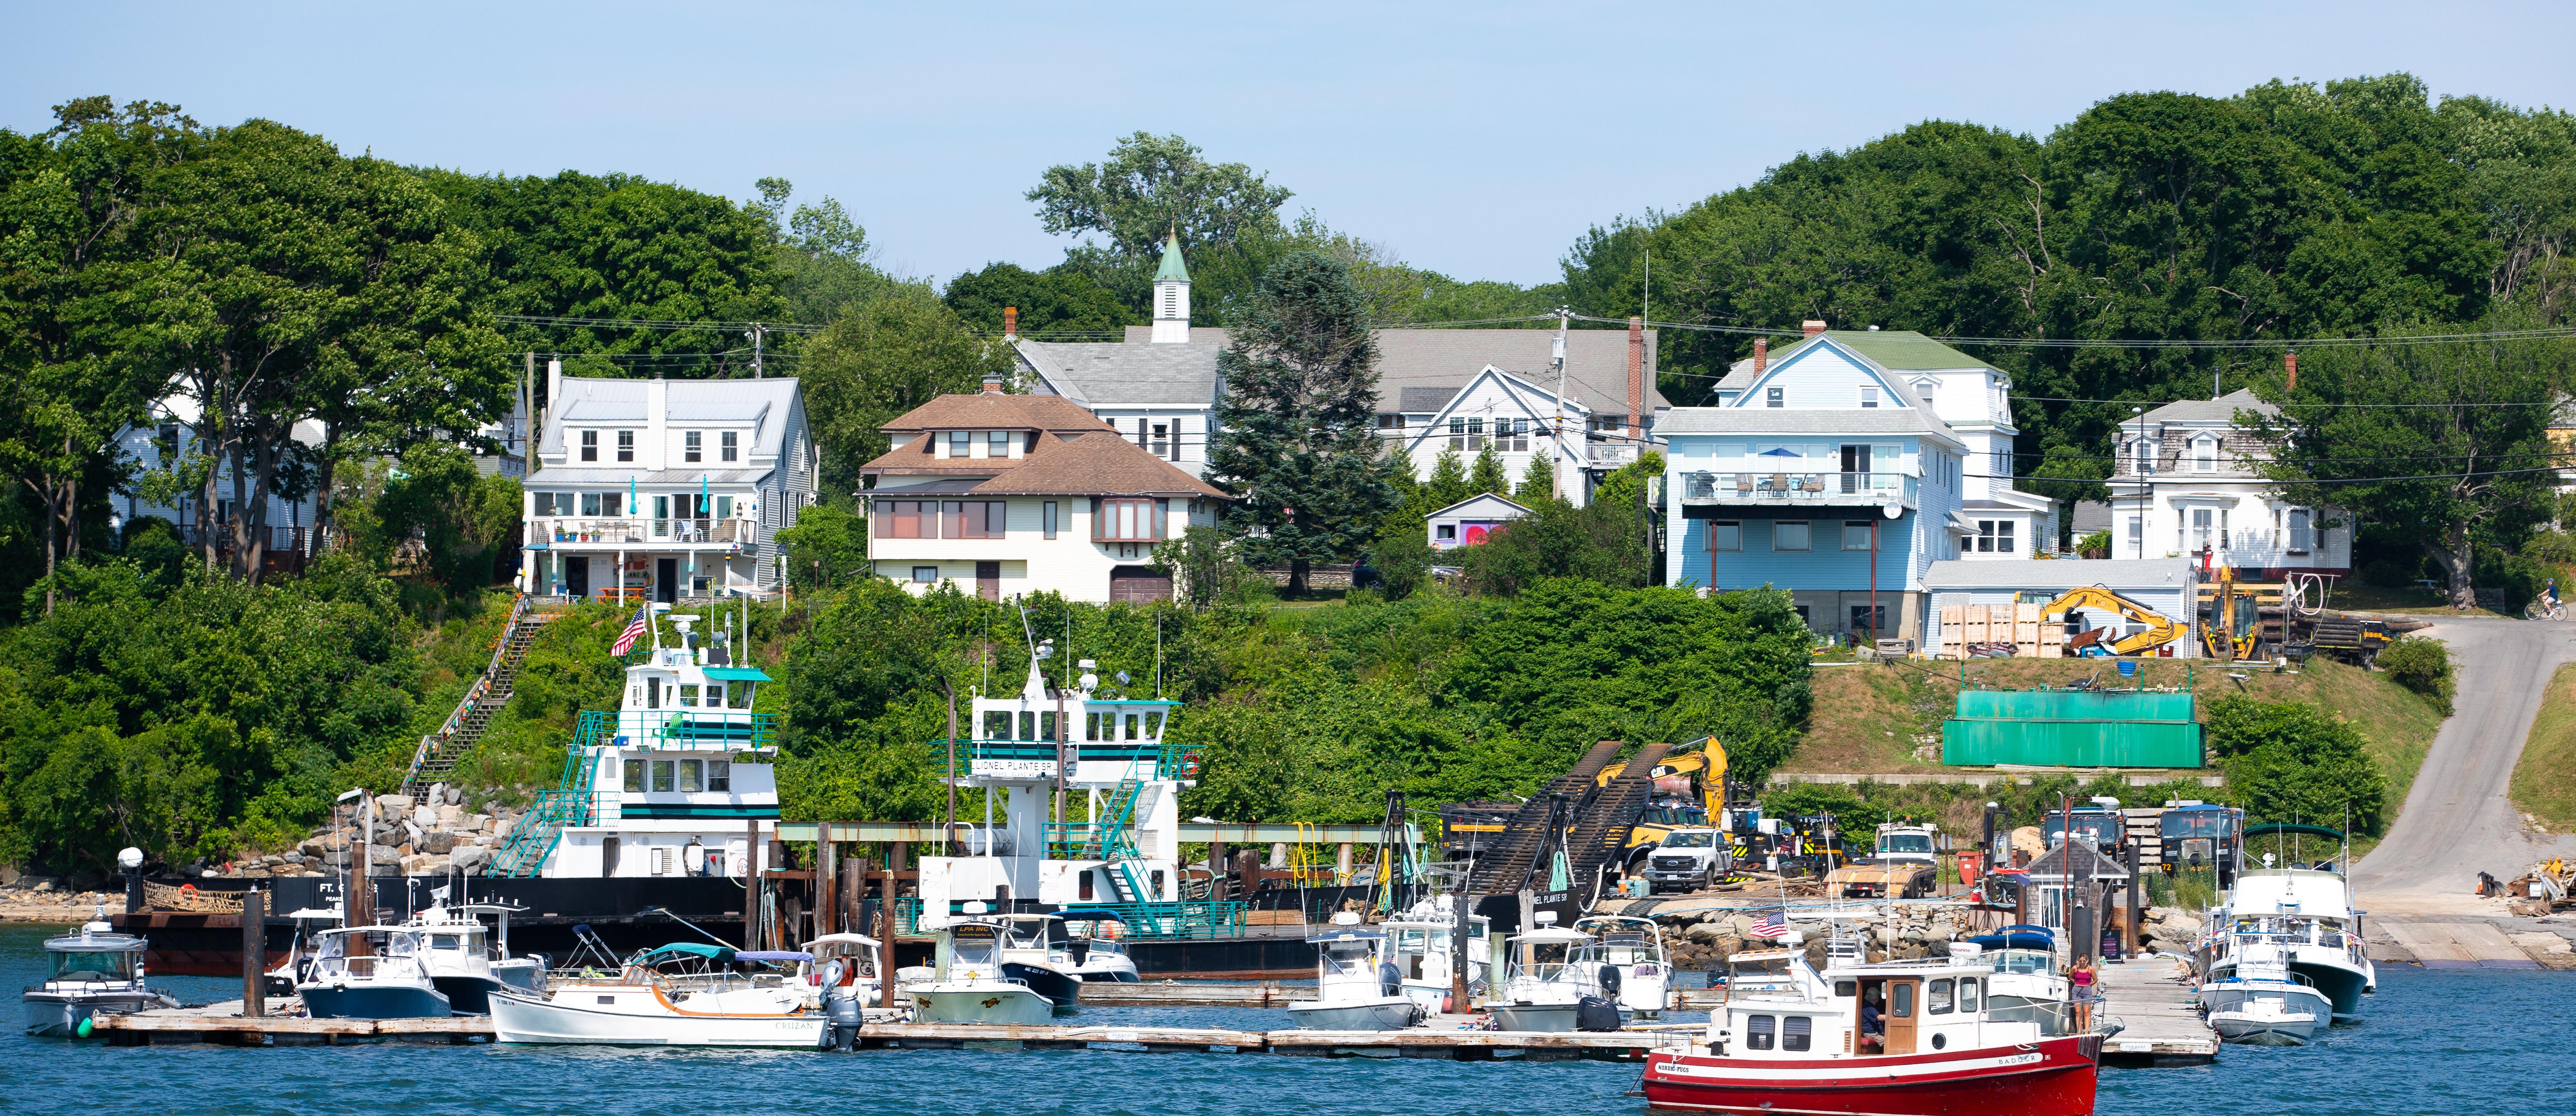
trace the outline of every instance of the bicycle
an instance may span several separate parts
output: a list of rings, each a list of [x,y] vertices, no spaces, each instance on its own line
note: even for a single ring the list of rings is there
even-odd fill
[[[2562,621],[2566,619],[2566,607],[2563,601],[2546,602],[2535,600],[2526,606],[2525,619]]]

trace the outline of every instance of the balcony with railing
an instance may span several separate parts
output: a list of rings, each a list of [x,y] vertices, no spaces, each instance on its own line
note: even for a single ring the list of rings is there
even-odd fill
[[[777,746],[777,716],[717,708],[658,710],[582,711],[577,724],[576,746],[640,747],[666,751],[703,750],[721,751],[770,750]]]
[[[1898,505],[1910,509],[1919,508],[1919,477],[1901,472],[1692,472],[1683,474],[1682,501],[1685,505],[1813,507]]]
[[[761,527],[757,521],[733,518],[543,517],[528,521],[526,528],[527,546],[533,549],[574,548],[589,545],[608,547],[665,546],[676,548],[703,547],[741,549],[759,544]]]

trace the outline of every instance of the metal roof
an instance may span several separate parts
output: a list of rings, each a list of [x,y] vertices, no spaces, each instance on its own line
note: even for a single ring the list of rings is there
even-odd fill
[[[2139,419],[2131,419],[2131,423],[2142,421],[2153,423],[2178,422],[2233,422],[2237,410],[2244,410],[2266,415],[2278,415],[2278,408],[2259,399],[2248,389],[2239,390],[2211,400],[2189,400],[2174,402],[2147,412]]]
[[[1140,344],[1018,341],[1016,349],[1023,363],[1077,404],[1088,406],[1160,404],[1211,405],[1217,401],[1220,380],[1216,361],[1226,346],[1207,342]]]
[[[694,423],[752,423],[751,455],[777,457],[783,452],[787,436],[787,417],[793,412],[801,385],[795,377],[713,380],[659,380],[566,377],[560,378],[556,397],[549,401],[540,454],[564,454],[566,424],[649,423],[649,393],[656,382],[664,386],[664,423],[673,427],[686,427]]]
[[[2191,558],[2166,558],[2089,560],[2003,559],[1960,559],[1933,561],[1923,581],[1928,590],[1988,588],[2060,591],[2098,584],[2116,591],[2126,588],[2186,588],[2196,583]]]

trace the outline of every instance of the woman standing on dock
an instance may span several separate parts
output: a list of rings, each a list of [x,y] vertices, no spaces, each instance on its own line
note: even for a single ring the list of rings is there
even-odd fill
[[[2069,981],[2077,1033],[2089,1032],[2093,1028],[2092,1014],[2098,970],[2090,956],[2077,958],[2064,973]]]

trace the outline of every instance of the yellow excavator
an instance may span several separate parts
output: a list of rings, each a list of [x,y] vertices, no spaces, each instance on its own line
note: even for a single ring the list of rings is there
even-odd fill
[[[1725,750],[1712,736],[1695,743],[1681,746],[1687,750],[1669,754],[1649,773],[1656,779],[1685,774],[1694,778],[1700,802],[1697,806],[1649,805],[1631,831],[1626,855],[1632,861],[1645,849],[1659,844],[1674,829],[1714,827],[1724,804],[1724,777],[1729,764]],[[1598,785],[1606,787],[1625,770],[1626,760],[1608,764],[1597,777]]]
[[[2098,637],[2091,643],[2080,643],[2071,637],[2067,646],[2067,654],[2126,655],[2142,653],[2184,638],[2187,630],[2185,625],[2100,586],[2083,586],[2071,590],[2042,606],[2040,617],[2042,623],[2058,622],[2070,611],[2086,608],[2115,613],[2144,628],[2127,637],[2107,642]]]

